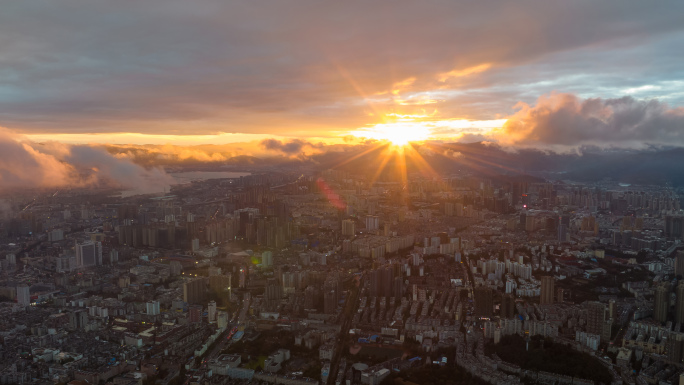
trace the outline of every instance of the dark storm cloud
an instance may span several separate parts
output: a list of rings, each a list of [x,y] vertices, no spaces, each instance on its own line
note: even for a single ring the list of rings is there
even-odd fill
[[[682,50],[664,42],[682,42],[681,5],[615,1],[550,3],[542,0],[521,2],[383,1],[360,3],[300,1],[275,2],[201,1],[40,1],[3,3],[0,22],[0,124],[33,132],[100,132],[105,131],[163,133],[257,132],[300,135],[328,130],[357,128],[369,123],[369,113],[395,108],[389,101],[368,101],[409,77],[417,80],[404,91],[433,91],[445,93],[437,108],[448,117],[495,118],[497,114],[507,115],[516,100],[530,102],[540,94],[578,83],[563,78],[583,73],[582,84],[602,84],[602,89],[582,90],[582,96],[618,96],[625,87],[638,87],[677,78]],[[490,68],[476,75],[441,80],[439,75],[484,64]],[[639,76],[622,76],[626,71]]]
[[[581,99],[571,94],[551,94],[540,98],[534,106],[523,104],[519,105],[519,111],[507,121],[498,137],[504,143],[527,147],[547,147],[559,149],[575,149],[584,146],[642,148],[653,146],[684,146],[684,107],[672,108],[665,103],[655,100],[638,100],[631,97],[624,97],[617,99]]]

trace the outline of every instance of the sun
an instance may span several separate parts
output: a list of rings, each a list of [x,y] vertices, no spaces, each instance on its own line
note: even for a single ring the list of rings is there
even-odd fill
[[[405,146],[410,142],[422,140],[426,139],[426,136],[414,131],[407,128],[402,128],[400,129],[396,129],[389,132],[385,133],[386,139],[396,146]]]
[[[430,135],[429,129],[423,126],[417,124],[413,124],[409,122],[396,122],[392,123],[378,124],[366,130],[352,132],[356,136],[391,142],[394,146],[405,146],[412,142],[423,141],[428,139]]]

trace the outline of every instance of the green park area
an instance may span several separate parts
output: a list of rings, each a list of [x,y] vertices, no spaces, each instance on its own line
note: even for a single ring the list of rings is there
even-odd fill
[[[487,346],[485,351],[487,355],[496,354],[504,361],[520,366],[524,370],[543,371],[591,380],[600,383],[611,383],[612,378],[607,368],[599,362],[599,359],[586,353],[579,352],[568,346],[556,343],[549,339],[545,339],[539,336],[532,337],[529,342],[529,350],[526,349],[526,342],[523,337],[516,335],[504,336],[498,345],[491,344]]]

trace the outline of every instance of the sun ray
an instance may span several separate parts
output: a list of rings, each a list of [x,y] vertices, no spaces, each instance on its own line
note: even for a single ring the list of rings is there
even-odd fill
[[[458,151],[464,153],[464,160],[468,160],[471,164],[474,162],[488,166],[495,167],[504,170],[517,173],[521,171],[520,170],[507,166],[501,163],[496,162],[489,160],[477,155],[476,151],[462,149]],[[456,151],[453,147],[442,145],[438,147],[446,148]]]
[[[365,102],[373,112],[374,116],[382,116],[383,114],[378,111],[378,110],[366,93],[361,87],[354,79],[348,71],[335,60],[329,56],[329,60],[339,73],[349,84]]]
[[[408,182],[407,168],[406,163],[406,159],[405,152],[403,146],[398,149],[400,157],[399,155],[398,157],[397,166],[399,170],[399,175],[401,179],[402,186],[406,186]]]
[[[383,142],[380,142],[373,146],[351,157],[347,158],[343,161],[331,167],[332,168],[337,168],[347,164],[357,159],[370,153],[383,147],[384,146],[388,146],[388,144]]]
[[[381,163],[375,173],[371,179],[370,183],[371,185],[375,183],[382,172],[385,168],[392,156],[391,154],[385,154],[385,155],[382,160]]]
[[[435,177],[439,177],[439,175],[434,169],[423,157],[416,149],[409,145],[410,146],[405,146],[405,152],[408,152],[407,156],[409,156],[411,160],[415,163],[419,170],[423,175],[428,176],[433,178]]]

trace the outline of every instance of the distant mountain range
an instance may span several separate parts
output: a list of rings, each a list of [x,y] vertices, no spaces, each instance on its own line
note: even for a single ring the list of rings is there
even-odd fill
[[[221,154],[220,159],[182,158],[172,154],[165,155],[139,148],[111,147],[107,149],[114,155],[124,152],[136,163],[145,167],[163,166],[167,168],[208,170],[226,166],[234,170],[256,171],[267,168],[279,168],[338,169],[356,173],[364,173],[379,180],[395,180],[405,172],[410,173],[421,172],[427,176],[471,172],[490,177],[512,176],[526,176],[551,180],[568,180],[584,182],[609,181],[632,184],[661,184],[670,183],[674,186],[684,186],[684,148],[650,148],[642,150],[606,149],[587,147],[576,153],[558,153],[533,149],[523,149],[511,150],[489,143],[443,143],[430,142],[423,144],[414,144],[402,153],[391,149],[388,145],[369,144],[353,146],[324,146],[319,154],[307,156],[298,154],[263,156]]]
[[[560,154],[531,149],[522,149],[515,151],[509,151],[496,145],[481,143],[459,144],[428,143],[414,146],[415,150],[430,167],[439,173],[446,173],[467,170],[488,175],[528,175],[551,180],[567,180],[593,182],[604,180],[633,184],[659,184],[670,183],[674,186],[684,186],[684,148],[655,148],[643,150],[636,150],[585,148],[579,153]],[[360,149],[356,154],[340,153],[324,153],[313,158],[323,166],[337,167],[351,171],[368,170],[372,172],[382,164],[383,160],[377,149],[346,163],[345,158],[360,154]],[[421,170],[424,166],[415,157],[407,156],[407,168],[408,172]],[[391,169],[396,166],[396,158],[386,164],[386,169]]]

